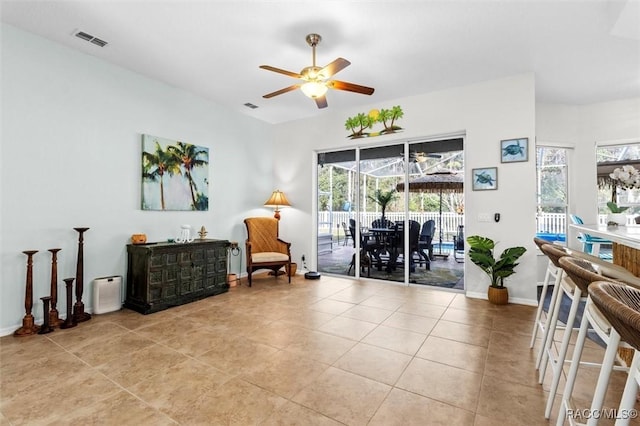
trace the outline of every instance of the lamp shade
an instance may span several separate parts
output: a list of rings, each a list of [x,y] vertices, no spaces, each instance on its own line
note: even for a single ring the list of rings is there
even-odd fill
[[[324,96],[328,89],[324,83],[315,81],[309,81],[311,82],[304,83],[301,87],[302,92],[308,97],[313,99],[318,98]]]
[[[275,190],[271,195],[269,199],[265,202],[265,206],[270,207],[275,207],[277,208],[281,206],[290,206],[290,204],[283,192],[279,190]]]

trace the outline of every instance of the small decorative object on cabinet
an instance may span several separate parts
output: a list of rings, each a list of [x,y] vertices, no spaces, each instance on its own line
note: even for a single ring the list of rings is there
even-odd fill
[[[204,240],[206,237],[206,236],[208,233],[205,227],[203,226],[202,225],[199,232],[198,232],[200,239]]]
[[[196,240],[191,243],[154,243],[143,245],[127,245],[128,259],[127,282],[127,292],[124,306],[144,314],[151,313],[228,291],[227,276],[227,257],[229,242],[225,240]]]
[[[194,241],[194,237],[191,234],[191,226],[189,225],[182,225],[181,228],[181,233],[179,237],[174,240],[178,243],[189,243]]]
[[[147,239],[146,234],[132,234],[131,238],[131,242],[134,244],[142,244],[146,243]]]

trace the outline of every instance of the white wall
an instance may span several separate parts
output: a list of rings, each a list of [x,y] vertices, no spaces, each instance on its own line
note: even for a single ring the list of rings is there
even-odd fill
[[[314,189],[313,149],[339,149],[353,145],[344,126],[347,117],[376,108],[388,108],[399,104],[405,113],[399,124],[406,130],[401,133],[357,141],[363,146],[391,141],[401,141],[427,136],[462,132],[466,132],[465,161],[465,235],[482,234],[499,242],[498,250],[517,245],[524,245],[529,251],[523,258],[517,273],[508,283],[511,300],[529,303],[535,302],[535,286],[536,266],[532,238],[535,233],[535,167],[533,143],[529,144],[529,162],[500,164],[500,140],[525,136],[535,141],[535,104],[533,75],[527,74],[454,89],[381,103],[372,102],[370,106],[357,111],[330,109],[319,118],[299,121],[276,126],[275,143],[275,182],[287,195],[294,208],[284,211],[281,223],[282,234],[292,242],[293,255],[296,260],[304,253],[315,263],[315,246],[311,237],[313,233]],[[471,168],[498,166],[498,191],[470,191]],[[468,295],[485,298],[488,278],[474,265],[469,262],[465,263],[465,283]],[[498,223],[477,222],[478,213],[496,213],[502,213],[502,220]],[[331,91],[327,97],[331,103]]]
[[[584,190],[597,187],[596,174],[596,144],[617,141],[640,143],[640,98],[627,99],[580,106],[538,103],[536,107],[536,131],[539,141],[557,143],[573,147],[570,160],[569,212],[581,216],[586,223],[597,223],[597,194],[595,190]],[[575,232],[570,229],[568,238],[569,246],[579,248]]]
[[[10,333],[20,325],[23,314],[26,257],[22,250],[37,249],[34,268],[34,313],[38,319],[42,316],[39,298],[49,293],[50,256],[46,249],[60,247],[58,279],[75,275],[78,236],[72,227],[89,226],[85,242],[85,306],[91,311],[91,279],[104,275],[125,275],[125,247],[132,233],[145,232],[151,242],[174,237],[181,223],[207,227],[210,237],[244,242],[243,217],[272,214],[260,206],[276,186],[285,192],[294,206],[282,211],[281,236],[292,242],[294,260],[305,254],[314,263],[314,151],[354,146],[343,126],[347,116],[400,104],[406,114],[400,123],[405,132],[356,142],[362,146],[460,132],[466,133],[466,233],[487,235],[499,242],[498,249],[521,244],[529,249],[508,285],[512,302],[534,303],[535,297],[536,262],[532,237],[535,232],[535,176],[534,143],[537,132],[539,140],[575,142],[578,162],[574,178],[595,186],[595,174],[582,165],[594,163],[593,142],[640,137],[640,100],[630,100],[587,106],[535,105],[534,75],[527,74],[378,104],[373,96],[370,107],[354,110],[327,109],[319,118],[272,126],[226,110],[193,95],[2,24],[2,140],[0,146],[0,247],[2,256],[0,278],[0,335]],[[140,136],[142,132],[210,147],[210,210],[206,212],[146,212],[140,210]],[[499,140],[516,137],[530,137],[529,162],[500,164]],[[493,166],[499,169],[499,190],[470,192],[470,169]],[[465,279],[469,296],[484,297],[488,278],[469,261],[465,265]],[[578,213],[592,205],[590,191],[573,191]],[[501,223],[477,222],[478,213],[502,213]],[[63,300],[57,307],[64,313]]]
[[[47,249],[59,247],[58,279],[59,311],[65,312],[63,278],[75,276],[78,237],[73,227],[91,227],[85,235],[84,260],[85,308],[91,312],[91,282],[95,277],[126,274],[126,246],[132,233],[146,233],[149,241],[160,241],[178,235],[180,224],[190,224],[197,229],[204,224],[211,238],[235,240],[243,244],[246,234],[242,220],[249,214],[268,215],[270,211],[261,207],[272,190],[272,126],[230,111],[195,96],[6,25],[2,25],[2,76],[1,211],[0,335],[10,333],[20,325],[24,312],[26,260],[23,250],[40,250],[34,257],[34,313],[37,319],[42,319],[42,303],[39,298],[49,294],[51,257]],[[141,166],[141,133],[179,140],[210,148],[209,212],[153,212],[140,210]]]

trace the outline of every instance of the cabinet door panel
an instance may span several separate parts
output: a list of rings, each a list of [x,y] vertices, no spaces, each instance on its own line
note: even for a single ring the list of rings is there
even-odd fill
[[[206,240],[186,244],[164,243],[154,243],[147,245],[128,245],[127,297],[125,306],[146,314],[221,293],[226,292],[230,286],[226,283],[227,253],[228,240]]]

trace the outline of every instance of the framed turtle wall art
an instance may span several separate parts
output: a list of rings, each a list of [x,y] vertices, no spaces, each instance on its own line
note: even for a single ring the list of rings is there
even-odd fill
[[[485,168],[476,168],[472,169],[472,190],[476,191],[483,190],[495,190],[498,188],[498,184],[497,167],[489,167]]]
[[[528,161],[528,138],[519,138],[517,139],[513,139],[503,140],[500,142],[501,156],[501,163],[524,162]]]

